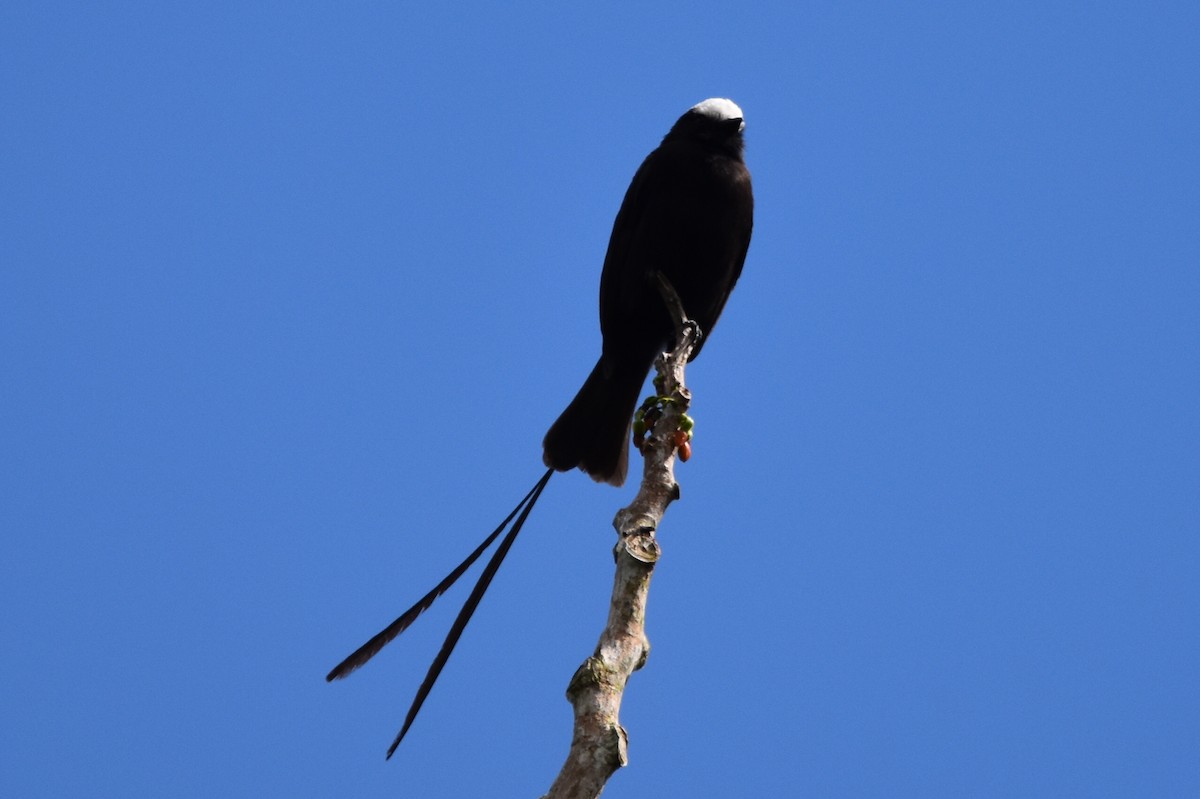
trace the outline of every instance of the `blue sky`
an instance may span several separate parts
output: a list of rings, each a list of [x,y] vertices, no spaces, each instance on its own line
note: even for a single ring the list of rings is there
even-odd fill
[[[654,651],[625,694],[631,759],[605,796],[1200,796],[1200,423],[1200,103],[1195,3],[671,4],[176,4],[11,3],[0,10],[0,522],[7,551],[0,559],[0,793],[9,796],[537,796],[549,786],[570,742],[566,681],[596,643],[611,583],[612,514],[632,496],[576,475],[556,476],[396,758],[382,756],[466,589],[455,592],[361,673],[330,687],[325,671],[430,587],[500,519],[540,474],[540,439],[597,357],[596,288],[611,222],[633,171],[682,111],[707,96],[731,96],[745,109],[758,219],[743,278],[690,377],[697,423],[694,459],[679,470],[683,498],[667,514],[647,625]]]

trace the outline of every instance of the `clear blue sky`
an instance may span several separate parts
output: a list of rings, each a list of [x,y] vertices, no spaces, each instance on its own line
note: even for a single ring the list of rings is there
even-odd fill
[[[632,496],[573,474],[556,477],[396,759],[382,756],[465,591],[459,590],[363,671],[331,687],[325,671],[425,591],[499,520],[540,474],[540,438],[599,354],[596,289],[611,222],[633,171],[682,111],[707,96],[732,96],[744,109],[759,213],[744,277],[691,375],[697,423],[695,458],[679,470],[684,498],[668,512],[649,613],[652,655],[625,695],[631,759],[605,796],[1173,797],[1200,796],[1200,53],[1200,6],[1184,3],[733,3],[479,4],[7,3],[0,12],[0,635],[0,794],[7,796],[540,796],[557,772],[570,738],[566,682],[593,647],[607,610],[613,513]]]

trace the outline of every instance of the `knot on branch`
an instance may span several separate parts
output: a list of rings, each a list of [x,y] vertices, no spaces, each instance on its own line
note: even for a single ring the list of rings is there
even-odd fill
[[[626,681],[626,677],[607,664],[599,656],[591,656],[581,664],[569,682],[566,693],[568,701],[573,703],[583,690],[597,688],[608,691],[618,691],[623,688]]]
[[[617,554],[623,551],[630,557],[639,562],[651,566],[656,563],[661,554],[661,549],[655,537],[653,528],[647,528],[645,532],[629,536],[623,536],[618,546]]]

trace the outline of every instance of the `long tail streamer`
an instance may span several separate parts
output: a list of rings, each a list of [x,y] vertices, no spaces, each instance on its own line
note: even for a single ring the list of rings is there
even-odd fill
[[[516,521],[489,561],[452,625],[440,650],[431,665],[410,707],[402,728],[387,751],[387,757],[390,758],[408,731],[479,603],[554,471],[550,468],[504,520],[471,554],[419,601],[331,670],[325,680],[330,681],[343,678],[358,669],[407,628],[465,573],[500,535],[515,517]]]

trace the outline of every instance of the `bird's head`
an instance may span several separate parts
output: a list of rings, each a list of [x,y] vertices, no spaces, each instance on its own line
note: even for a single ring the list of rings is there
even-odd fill
[[[667,137],[693,138],[708,142],[733,151],[740,155],[742,147],[742,133],[745,127],[744,117],[741,108],[729,98],[711,98],[698,103],[682,115],[672,128]]]

